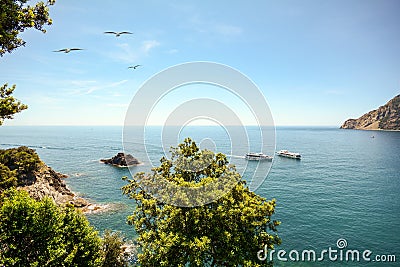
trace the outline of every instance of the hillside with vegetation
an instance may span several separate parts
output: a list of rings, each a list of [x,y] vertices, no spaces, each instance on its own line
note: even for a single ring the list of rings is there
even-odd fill
[[[24,146],[20,146],[22,147],[0,150],[0,192],[8,189],[12,187],[17,187],[27,192],[33,198],[37,200],[41,200],[46,197],[50,197],[56,204],[61,205],[70,204],[84,211],[91,211],[100,209],[100,206],[89,203],[88,201],[78,196],[67,187],[64,180],[67,176],[57,172],[48,166],[42,161],[34,150]]]

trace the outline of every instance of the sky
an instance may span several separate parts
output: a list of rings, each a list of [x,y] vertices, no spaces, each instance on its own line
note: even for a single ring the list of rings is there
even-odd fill
[[[369,111],[378,107],[400,93],[400,0],[342,0],[218,1],[165,1],[57,0],[56,4],[49,9],[54,24],[46,27],[47,33],[30,29],[21,34],[27,45],[0,58],[0,84],[8,83],[17,85],[15,96],[30,107],[11,120],[7,120],[4,125],[123,125],[127,109],[135,94],[146,81],[164,69],[183,63],[197,61],[215,62],[229,66],[241,72],[255,83],[266,99],[276,125],[305,125],[340,126],[347,118],[356,118]],[[167,115],[175,108],[191,99],[208,98],[220,101],[240,116],[244,124],[253,124],[255,119],[251,117],[251,107],[246,106],[242,99],[221,88],[205,84],[185,86],[167,94],[154,106],[153,113],[149,115],[149,124],[163,124]],[[134,34],[117,37],[103,33],[107,31],[130,31]],[[70,47],[85,49],[65,54],[52,51]],[[135,70],[127,68],[137,64],[143,65]]]

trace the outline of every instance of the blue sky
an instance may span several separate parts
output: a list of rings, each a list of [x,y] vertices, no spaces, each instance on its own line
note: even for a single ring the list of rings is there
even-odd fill
[[[277,125],[340,125],[346,118],[358,116],[385,103],[400,92],[400,1],[394,0],[371,1],[367,0],[301,1],[164,1],[58,0],[50,11],[54,24],[47,27],[46,35],[31,29],[22,34],[28,45],[0,58],[0,83],[17,84],[15,96],[23,102],[29,105],[29,109],[17,115],[14,120],[6,121],[5,125],[122,125],[127,107],[138,88],[149,78],[163,69],[181,63],[195,61],[210,61],[228,65],[240,71],[254,81],[265,96]],[[168,112],[168,106],[192,97],[198,97],[192,87],[164,99],[164,103],[156,109],[160,114]],[[226,96],[226,92],[199,87],[198,92],[209,93],[211,98],[222,98],[243,114],[237,100]],[[65,47],[78,47],[86,50],[66,54],[51,52]],[[135,34],[116,37],[103,34],[104,31],[130,31]],[[144,65],[136,70],[126,68],[137,64]],[[161,124],[162,120],[155,115],[153,124]]]

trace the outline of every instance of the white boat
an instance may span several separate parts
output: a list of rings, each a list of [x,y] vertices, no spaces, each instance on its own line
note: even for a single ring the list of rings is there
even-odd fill
[[[262,153],[248,153],[245,155],[245,159],[250,160],[265,160],[272,161],[273,157],[267,155]]]
[[[290,152],[287,150],[281,150],[277,152],[277,155],[280,156],[290,158],[297,159],[301,159],[301,155],[298,153]]]

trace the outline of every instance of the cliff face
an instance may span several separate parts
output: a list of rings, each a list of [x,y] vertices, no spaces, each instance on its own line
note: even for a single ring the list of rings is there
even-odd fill
[[[340,128],[345,129],[350,129],[373,130],[400,130],[400,95],[398,95],[389,101],[389,102],[375,110],[373,110],[363,115],[357,119],[350,119],[346,120]]]
[[[53,199],[56,204],[60,205],[71,204],[85,213],[89,213],[94,212],[101,211],[105,210],[106,206],[102,206],[97,204],[93,204],[83,198],[78,196],[69,189],[66,185],[64,180],[67,176],[63,174],[57,172],[52,169],[43,163],[41,167],[30,175],[30,179],[25,179],[25,184],[19,185],[19,188],[28,192],[31,197],[37,200],[39,200],[47,196]]]
[[[54,202],[60,205],[71,204],[85,212],[91,212],[101,209],[101,206],[89,203],[87,200],[77,196],[70,190],[67,187],[64,180],[67,176],[57,172],[52,169],[43,162],[40,159],[34,150],[22,145],[21,147],[2,150],[0,148],[0,192],[15,187],[27,191],[32,198],[39,200],[47,196],[54,200]]]
[[[50,197],[58,204],[74,203],[75,195],[67,188],[63,178],[66,178],[66,176],[62,174],[56,172],[49,167],[43,164],[39,169],[33,172],[30,179],[25,179],[24,183],[19,186],[22,189],[28,192],[32,198],[39,200],[46,196]]]

